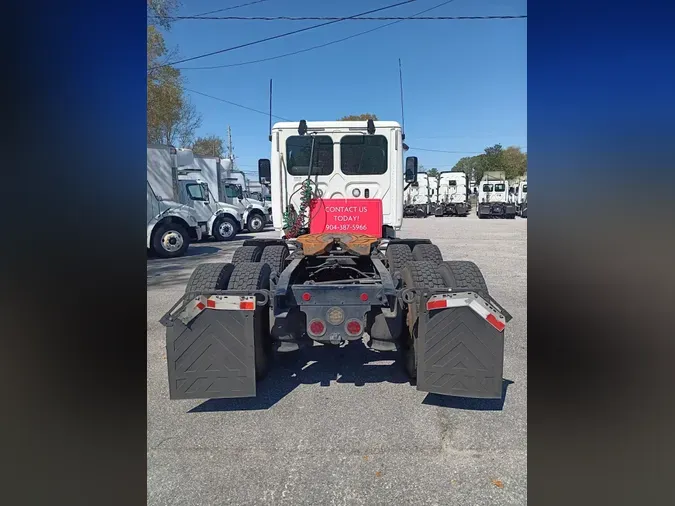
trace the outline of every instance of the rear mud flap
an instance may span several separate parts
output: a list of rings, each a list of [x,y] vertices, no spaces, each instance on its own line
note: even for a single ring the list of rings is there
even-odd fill
[[[432,393],[462,397],[494,399],[502,398],[502,384],[504,345],[504,332],[497,329],[468,306],[448,308],[426,311],[428,297],[423,297],[420,312],[418,337],[415,342],[415,347],[417,366],[417,389]],[[511,320],[508,313],[505,321]]]
[[[166,343],[170,399],[197,399],[255,397],[256,390],[254,335],[254,311],[228,311],[212,309],[205,309],[191,321],[186,324],[177,318],[166,325]]]

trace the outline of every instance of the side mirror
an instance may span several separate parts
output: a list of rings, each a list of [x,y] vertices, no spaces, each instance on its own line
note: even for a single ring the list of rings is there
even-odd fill
[[[237,196],[240,200],[244,198],[243,191],[241,187],[242,186],[237,186]]]
[[[271,180],[271,167],[269,159],[258,159],[258,165],[259,181],[261,184],[265,184]]]
[[[417,157],[406,157],[405,176],[405,183],[412,183],[417,181],[418,161]]]

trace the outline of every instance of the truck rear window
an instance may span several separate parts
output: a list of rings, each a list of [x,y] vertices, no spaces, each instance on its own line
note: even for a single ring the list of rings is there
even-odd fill
[[[501,192],[505,191],[505,184],[495,184],[495,192]]]
[[[484,184],[483,187],[482,191],[485,192],[492,192],[493,190],[493,185],[489,184]]]
[[[523,188],[523,193],[527,193],[527,185],[524,185]]]
[[[387,161],[388,143],[386,137],[379,135],[345,135],[340,139],[341,165],[341,171],[346,175],[377,175],[386,173],[387,169]]]
[[[333,171],[333,142],[330,136],[322,136],[318,135],[314,136],[307,135],[305,136],[291,136],[286,141],[287,169],[290,174],[294,176],[300,176],[307,175],[309,171],[309,162],[312,145],[312,136],[315,140],[313,153],[311,175],[330,175]]]

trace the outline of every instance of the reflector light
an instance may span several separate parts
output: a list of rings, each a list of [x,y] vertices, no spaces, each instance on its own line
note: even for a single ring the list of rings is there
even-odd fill
[[[320,336],[324,334],[326,329],[324,323],[320,320],[316,319],[318,320],[312,320],[309,325],[308,328],[309,333],[314,336]]]
[[[360,296],[360,299],[365,302],[368,301],[368,295],[366,293],[362,293]]]
[[[216,306],[216,302],[214,300],[208,299],[207,302],[207,307],[211,308],[215,308]]]
[[[500,332],[504,330],[505,326],[505,324],[497,319],[493,314],[489,314],[486,318],[487,321]]]
[[[199,310],[203,310],[206,306],[201,302],[198,302],[196,305],[196,306]]]
[[[448,307],[445,299],[441,299],[439,300],[431,300],[427,302],[427,310],[431,310],[444,308]]]
[[[346,331],[349,335],[354,336],[361,334],[362,330],[362,326],[360,321],[356,320],[351,320],[349,321],[348,321],[345,327]]]
[[[241,301],[239,306],[240,310],[254,310],[255,308],[255,302],[253,301]]]
[[[311,299],[311,295],[308,293],[306,292],[302,294],[302,299],[305,301],[309,301]]]

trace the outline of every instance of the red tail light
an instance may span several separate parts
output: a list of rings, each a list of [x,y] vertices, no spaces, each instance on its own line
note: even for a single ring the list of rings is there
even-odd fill
[[[316,319],[310,322],[308,326],[308,333],[313,336],[321,336],[325,333],[326,329],[324,322],[320,320]]]
[[[359,320],[350,320],[345,324],[345,329],[348,335],[352,336],[356,336],[360,335],[363,331],[363,326]]]

